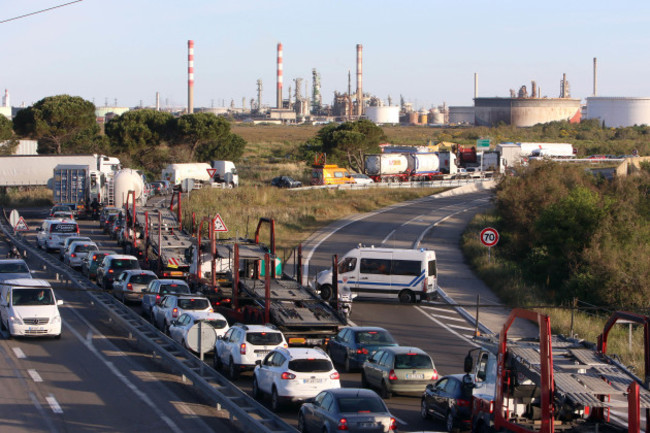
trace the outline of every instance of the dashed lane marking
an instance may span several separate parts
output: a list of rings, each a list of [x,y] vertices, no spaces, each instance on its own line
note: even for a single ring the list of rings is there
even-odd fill
[[[51,394],[45,398],[50,407],[53,413],[58,414],[63,414],[63,411],[61,407],[56,399],[53,394]]]
[[[39,374],[35,369],[28,369],[27,372],[30,376],[34,382],[42,382],[43,380]]]
[[[22,349],[18,347],[17,347],[12,348],[12,349],[15,355],[18,359],[24,359],[26,358],[26,354],[22,351]]]

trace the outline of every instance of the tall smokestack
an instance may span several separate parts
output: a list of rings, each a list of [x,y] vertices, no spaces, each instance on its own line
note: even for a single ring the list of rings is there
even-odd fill
[[[476,73],[474,73],[474,99],[478,98],[478,74]]]
[[[158,92],[156,92],[156,111],[160,111],[160,93]]]
[[[358,43],[356,47],[357,49],[357,116],[361,116],[363,113],[363,103],[362,80],[362,45]]]
[[[189,40],[188,43],[188,111],[187,109],[188,114],[193,113],[194,87],[194,44],[193,40]]]
[[[597,96],[597,59],[595,56],[593,59],[593,96]]]
[[[283,52],[283,47],[281,43],[277,43],[277,88],[276,105],[278,109],[282,109],[282,101],[283,79],[283,66],[282,62]]]

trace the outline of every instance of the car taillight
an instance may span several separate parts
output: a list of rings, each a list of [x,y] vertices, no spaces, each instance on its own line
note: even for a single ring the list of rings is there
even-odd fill
[[[391,369],[388,376],[389,380],[396,380],[398,379],[394,371],[394,370]]]
[[[456,402],[457,406],[462,407],[469,407],[471,406],[471,402],[469,400],[457,399]]]
[[[389,430],[393,431],[397,429],[396,420],[396,419],[391,417],[390,420],[389,426]]]
[[[337,430],[348,430],[348,427],[347,420],[348,419],[342,418],[338,421]]]
[[[281,376],[281,379],[286,380],[291,380],[296,378],[295,374],[287,372],[283,372]]]
[[[174,308],[171,313],[172,317],[174,318],[178,317],[178,308]]]
[[[432,376],[431,380],[437,380],[439,378],[439,374],[438,374],[437,370],[434,369],[434,372]]]
[[[246,353],[246,343],[241,343],[240,346],[240,354],[245,355]]]
[[[71,255],[71,258],[75,258],[76,257],[76,253],[71,253],[70,257]]]
[[[113,269],[109,269],[108,272],[110,274],[114,273],[114,270]]]
[[[159,304],[160,302],[161,297],[158,293],[156,296],[156,301],[155,299],[156,304]]]
[[[359,348],[361,349],[357,349],[356,353],[358,354],[362,354],[366,355],[368,354],[368,350],[365,348]]]
[[[340,378],[340,376],[338,372],[333,372],[335,373],[330,374],[330,379],[335,380],[339,380]]]
[[[127,286],[127,290],[131,290],[132,292],[133,288],[133,287],[131,283],[128,283]]]

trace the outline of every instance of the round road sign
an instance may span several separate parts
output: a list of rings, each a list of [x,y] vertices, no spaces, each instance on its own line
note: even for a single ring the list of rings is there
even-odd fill
[[[496,229],[487,227],[481,231],[480,236],[481,241],[485,246],[490,247],[496,245],[499,239],[499,235]]]

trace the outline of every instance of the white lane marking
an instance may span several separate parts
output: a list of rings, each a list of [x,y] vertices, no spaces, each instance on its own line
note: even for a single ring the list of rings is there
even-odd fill
[[[449,321],[463,322],[463,323],[467,324],[467,322],[465,319],[457,317],[448,316],[440,315],[436,315],[436,317],[442,320]]]
[[[381,244],[385,244],[391,237],[395,232],[397,230],[393,229],[382,241]]]
[[[449,327],[456,329],[470,331],[474,330],[474,328],[472,328],[465,326],[461,326],[452,324],[448,324]]]
[[[20,359],[24,359],[26,358],[26,354],[23,352],[21,348],[17,347],[13,347],[12,349],[16,357]]]
[[[30,376],[34,382],[41,382],[43,381],[41,377],[38,372],[34,369],[28,369],[27,372]]]
[[[464,340],[475,347],[480,347],[473,340],[457,332],[445,324],[438,320],[433,316],[425,311],[419,306],[414,307],[423,314],[430,320],[434,322],[440,326],[446,329],[451,333]]]
[[[59,414],[63,414],[63,411],[61,407],[56,399],[53,394],[51,394],[45,398],[50,407],[53,413]]]
[[[142,401],[152,409],[157,414],[160,419],[168,425],[171,430],[177,433],[183,433],[183,430],[178,427],[173,421],[160,410],[154,402],[124,375],[118,369],[112,362],[107,361],[101,353],[93,344],[92,338],[93,334],[98,337],[104,339],[105,337],[84,318],[77,311],[70,309],[74,314],[90,328],[85,340],[78,331],[64,321],[63,322],[70,331],[77,337],[79,341],[87,347],[89,351],[95,355],[110,371]]]

